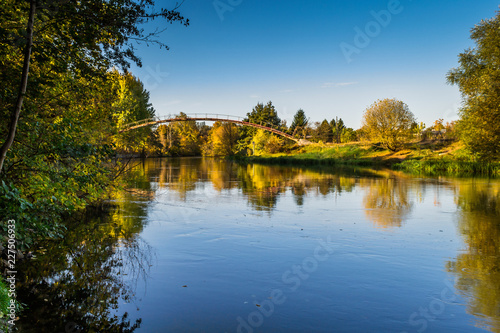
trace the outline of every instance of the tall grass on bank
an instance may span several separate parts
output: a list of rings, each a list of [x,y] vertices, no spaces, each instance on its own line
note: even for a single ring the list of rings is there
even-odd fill
[[[410,159],[394,165],[394,168],[406,172],[415,174],[415,173],[427,175],[441,175],[472,176],[500,176],[500,163],[491,163],[472,161],[460,161],[442,158],[443,159],[415,160]]]
[[[367,156],[370,151],[355,145],[350,145],[348,146],[340,146],[332,148],[328,148],[311,146],[306,147],[302,150],[294,154],[263,156],[236,157],[236,161],[247,163],[254,163],[280,165],[300,165],[304,166],[319,165],[328,166],[341,165],[364,166],[369,166],[380,165],[382,161],[377,161]]]

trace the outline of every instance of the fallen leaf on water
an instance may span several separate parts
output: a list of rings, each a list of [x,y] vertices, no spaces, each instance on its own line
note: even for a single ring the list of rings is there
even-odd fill
[[[181,286],[184,287],[184,288],[188,286],[186,285]]]
[[[257,304],[256,305],[257,307],[261,307],[261,305]]]

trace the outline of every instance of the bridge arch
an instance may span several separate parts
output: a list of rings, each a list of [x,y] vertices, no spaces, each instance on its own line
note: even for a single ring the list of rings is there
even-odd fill
[[[203,121],[226,122],[238,124],[244,126],[248,126],[265,130],[286,138],[291,140],[300,145],[305,145],[311,143],[304,139],[298,139],[289,134],[282,132],[271,127],[244,121],[244,118],[235,116],[220,114],[210,114],[206,113],[204,114],[186,114],[174,116],[169,115],[164,117],[157,117],[141,120],[124,125],[119,131],[119,133],[125,132],[139,128],[149,126],[157,125],[165,123],[184,121]]]

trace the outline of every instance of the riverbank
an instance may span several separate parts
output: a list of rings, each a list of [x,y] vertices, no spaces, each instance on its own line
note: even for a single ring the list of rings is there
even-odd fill
[[[333,166],[338,165],[377,167],[388,167],[414,174],[433,175],[478,176],[500,176],[500,162],[490,163],[474,160],[465,150],[460,143],[446,140],[434,140],[414,143],[410,144],[404,149],[394,152],[367,143],[351,143],[335,145],[323,145],[315,144],[295,149],[285,153],[271,154],[257,156],[235,157],[236,161],[246,163],[274,164],[283,165],[298,165],[302,166],[319,165]]]

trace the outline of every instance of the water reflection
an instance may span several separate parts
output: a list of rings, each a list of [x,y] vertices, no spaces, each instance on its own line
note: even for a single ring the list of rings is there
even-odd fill
[[[402,227],[411,214],[416,203],[422,203],[427,188],[434,189],[434,206],[440,206],[440,190],[447,189],[455,193],[457,205],[459,209],[458,225],[468,247],[456,260],[448,262],[447,269],[458,276],[457,289],[468,299],[468,311],[478,318],[478,325],[495,332],[500,332],[500,193],[498,183],[490,184],[478,181],[470,183],[466,180],[448,180],[444,181],[424,179],[417,180],[401,173],[386,170],[382,171],[355,169],[306,169],[289,167],[254,165],[239,165],[218,159],[187,159],[177,160],[161,168],[152,167],[153,175],[157,172],[158,186],[177,191],[180,198],[185,197],[186,192],[196,190],[196,181],[210,182],[215,190],[221,191],[238,187],[254,210],[272,212],[276,207],[280,196],[288,193],[292,195],[297,206],[302,206],[307,195],[316,196],[338,195],[358,189],[363,197],[362,201],[366,218],[373,222],[374,226],[386,229]],[[158,161],[148,161],[147,163],[158,163]]]
[[[383,179],[363,179],[360,185],[366,189],[365,195],[363,201],[367,218],[372,221],[375,225],[383,228],[396,227],[401,227],[404,220],[410,213],[413,207],[413,203],[410,197],[411,183],[405,181],[401,179],[391,178],[385,178]]]
[[[424,197],[435,207],[441,206],[441,193],[446,193],[445,198],[454,197],[458,208],[457,222],[467,248],[453,260],[447,262],[446,269],[457,276],[456,288],[467,300],[467,311],[477,317],[478,325],[495,332],[500,331],[500,184],[468,180],[418,179],[388,170],[283,167],[279,166],[241,165],[224,160],[207,158],[153,159],[137,162],[124,181],[124,191],[116,191],[113,201],[115,207],[107,214],[96,214],[86,219],[86,223],[70,224],[65,238],[59,242],[46,243],[37,254],[37,259],[20,268],[22,281],[19,298],[30,307],[17,326],[24,332],[66,332],[68,324],[75,323],[85,332],[133,332],[140,326],[141,319],[130,319],[127,313],[117,312],[123,302],[134,303],[135,283],[142,279],[146,280],[153,257],[152,248],[139,237],[147,221],[156,220],[151,215],[151,206],[157,204],[169,205],[166,209],[156,209],[165,214],[180,207],[182,214],[172,214],[173,218],[193,218],[189,213],[190,205],[194,202],[208,205],[219,198],[236,195],[254,211],[278,215],[281,198],[292,197],[295,204],[301,209],[315,199],[324,199],[326,205],[344,195],[353,201],[351,210],[359,211],[378,229],[367,228],[386,235],[386,230],[402,230],[418,206],[425,204]],[[215,234],[202,240],[214,247],[221,238]],[[360,261],[370,253],[362,250],[348,259]],[[357,273],[344,280],[339,278],[338,283],[346,283],[358,277]],[[201,254],[205,249],[202,241],[194,243]],[[176,262],[184,260],[178,257],[172,244],[170,249]],[[349,276],[348,270],[350,266],[346,264],[340,272]],[[201,232],[193,222],[192,233]],[[393,260],[392,252],[387,256],[387,262]],[[235,243],[236,248],[241,252],[241,243]],[[175,244],[184,244],[180,236]],[[216,260],[230,260],[223,255]]]
[[[363,203],[366,215],[375,225],[382,227],[400,227],[406,217],[411,212],[413,205],[413,198],[418,196],[419,192],[423,190],[421,185],[406,181],[403,174],[390,171],[378,171],[367,169],[344,168],[340,169],[309,169],[251,164],[247,165],[239,165],[225,160],[206,158],[187,158],[168,161],[159,159],[150,159],[131,173],[129,184],[147,184],[149,179],[157,182],[157,189],[168,189],[175,192],[180,200],[184,200],[188,192],[196,190],[198,182],[209,182],[216,191],[220,191],[237,188],[245,195],[250,205],[257,211],[266,211],[270,212],[276,207],[279,197],[288,191],[292,194],[297,205],[302,206],[307,195],[326,196],[331,194],[340,195],[344,192],[352,192],[355,187],[362,189],[364,193]],[[138,181],[139,177],[143,177],[142,181]]]
[[[459,229],[463,236],[467,247],[462,253],[458,255],[455,261],[450,261],[446,267],[457,276],[456,287],[467,300],[468,304],[468,312],[476,316],[478,326],[486,328],[494,332],[500,332],[500,190],[498,186],[484,181],[474,181],[470,182],[461,182],[457,184],[457,204],[460,209],[458,216]]]
[[[23,314],[16,326],[23,332],[134,332],[140,325],[142,319],[128,320],[128,313],[116,314],[120,302],[134,302],[134,283],[139,279],[145,279],[151,263],[152,254],[150,247],[137,236],[142,231],[143,221],[140,217],[145,215],[145,203],[135,203],[130,196],[117,201],[118,206],[109,213],[98,212],[90,213],[77,222],[69,223],[64,239],[56,242],[47,242],[35,251],[36,258],[19,267],[21,284],[18,290],[18,298],[29,307]],[[116,196],[128,195],[122,193]]]
[[[220,191],[237,188],[247,197],[249,204],[257,210],[272,211],[276,206],[279,195],[291,190],[297,204],[302,206],[304,196],[310,193],[324,196],[334,193],[340,195],[343,191],[350,192],[358,182],[353,176],[360,176],[365,175],[374,176],[372,172],[351,169],[333,170],[328,171],[274,166],[252,165],[239,165],[235,163],[218,159],[204,158],[186,158],[184,159],[173,159],[169,161],[158,159],[147,160],[144,165],[137,166],[130,174],[129,184],[135,186],[148,183],[148,180],[154,181],[158,189],[166,189],[176,191],[179,200],[184,200],[188,192],[198,189],[197,185],[201,182],[209,182],[216,191]],[[146,185],[141,189],[147,189]]]

